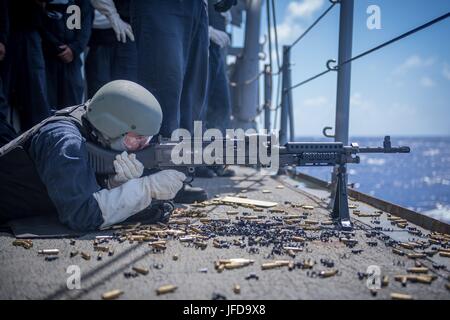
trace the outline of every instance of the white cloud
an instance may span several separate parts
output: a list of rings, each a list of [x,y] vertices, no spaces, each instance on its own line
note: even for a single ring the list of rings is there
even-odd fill
[[[304,106],[309,107],[320,107],[324,106],[328,103],[328,99],[326,97],[322,96],[317,96],[319,97],[309,98],[304,100],[303,102]]]
[[[324,0],[304,0],[302,1],[293,1],[289,3],[288,8],[288,14],[293,17],[311,17],[317,10],[321,8],[324,2]]]
[[[430,67],[434,64],[435,60],[434,58],[429,58],[425,59],[421,57],[418,55],[413,55],[408,58],[400,65],[395,69],[393,73],[396,75],[401,75],[405,74],[409,71],[416,68]]]
[[[363,107],[367,106],[367,101],[365,100],[360,92],[356,92],[352,94],[350,98],[350,105],[356,107]]]
[[[443,76],[448,80],[450,80],[450,65],[448,63],[444,63],[444,66],[442,72]]]
[[[284,44],[289,43],[293,41],[305,30],[298,21],[303,18],[308,18],[312,16],[318,10],[323,6],[325,0],[303,0],[301,1],[291,1],[289,4],[283,21],[276,26],[280,43]]]
[[[423,87],[429,88],[434,86],[435,84],[435,82],[430,77],[426,76],[425,76],[421,78],[420,83]]]

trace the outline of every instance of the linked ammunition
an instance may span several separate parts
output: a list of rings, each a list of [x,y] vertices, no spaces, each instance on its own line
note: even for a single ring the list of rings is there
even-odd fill
[[[391,293],[390,296],[392,300],[413,300],[413,297],[411,295],[396,293]]]
[[[150,271],[146,268],[135,266],[131,268],[133,269],[132,270],[142,275],[147,275],[149,272]]]
[[[157,295],[160,295],[174,292],[177,288],[177,286],[173,285],[166,285],[162,286],[157,289],[156,290]]]
[[[42,249],[44,250],[40,250],[39,249],[38,254],[49,255],[57,255],[59,254],[59,250],[57,249]]]
[[[102,299],[107,300],[112,300],[117,298],[123,294],[123,291],[117,289],[115,290],[114,290],[107,292],[102,295]]]

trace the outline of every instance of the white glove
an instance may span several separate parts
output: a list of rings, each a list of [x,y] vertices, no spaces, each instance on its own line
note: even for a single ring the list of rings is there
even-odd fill
[[[167,200],[174,198],[176,194],[183,186],[183,181],[187,178],[184,174],[174,170],[166,170],[150,176],[130,180],[119,187],[110,190],[103,189],[93,194],[100,208],[104,222],[100,227],[103,228],[119,223],[125,220],[148,207],[151,203],[152,199]]]
[[[90,0],[93,7],[108,18],[114,31],[116,32],[117,41],[120,41],[126,44],[127,36],[134,42],[134,37],[131,26],[127,23],[122,20],[117,12],[116,8],[114,4],[113,0]]]
[[[168,200],[173,199],[179,190],[183,187],[183,183],[186,178],[184,174],[178,171],[174,170],[164,170],[152,175],[147,177],[149,179],[149,183],[151,187],[151,194],[152,198],[159,200]]]
[[[140,178],[143,174],[144,168],[143,164],[137,159],[135,154],[129,154],[125,151],[117,156],[113,163],[116,174],[108,180],[108,187],[113,188],[119,186],[124,183],[132,179]]]
[[[216,44],[221,48],[223,48],[229,46],[231,42],[231,40],[228,34],[227,33],[216,29],[210,26],[209,27],[209,36],[210,40]]]

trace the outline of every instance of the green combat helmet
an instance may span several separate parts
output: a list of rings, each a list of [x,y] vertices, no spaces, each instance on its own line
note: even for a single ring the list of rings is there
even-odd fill
[[[129,132],[144,136],[154,136],[159,132],[162,120],[162,111],[159,103],[153,95],[145,88],[133,82],[125,80],[116,80],[106,84],[98,90],[89,103],[87,110],[86,117],[92,126],[101,133],[104,139],[110,141],[115,139]]]

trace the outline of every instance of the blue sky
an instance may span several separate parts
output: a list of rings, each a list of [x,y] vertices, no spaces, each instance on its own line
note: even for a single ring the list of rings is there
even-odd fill
[[[352,85],[350,113],[350,136],[381,136],[387,134],[395,136],[450,136],[450,18],[429,28],[353,63],[352,68]],[[450,0],[355,0],[353,48],[353,56],[443,14],[450,11]],[[294,91],[294,109],[297,136],[321,135],[322,128],[326,126],[334,126],[336,90],[336,73],[329,74]],[[337,57],[338,45],[339,5],[335,7],[292,51],[293,71],[293,84],[324,70],[326,61]],[[289,44],[329,6],[328,0],[276,0],[278,29],[281,44]],[[366,23],[369,16],[366,12],[369,5],[378,5],[381,10],[381,30],[368,30]],[[234,45],[243,43],[240,31],[234,30]],[[262,35],[267,34],[265,6],[262,17]]]

